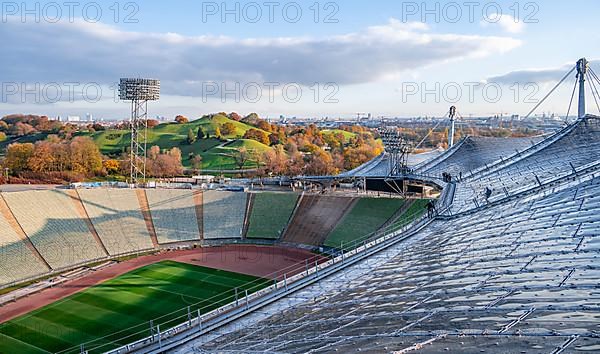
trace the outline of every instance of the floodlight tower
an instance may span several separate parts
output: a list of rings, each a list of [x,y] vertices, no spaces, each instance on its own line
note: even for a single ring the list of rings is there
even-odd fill
[[[380,134],[384,145],[385,152],[389,154],[390,174],[392,176],[396,176],[408,172],[407,163],[408,153],[410,152],[410,148],[406,143],[398,131],[394,129],[387,129],[380,132]]]
[[[130,128],[131,132],[130,155],[130,183],[136,185],[140,182],[145,182],[146,170],[146,149],[147,127],[147,109],[148,101],[154,101],[159,99],[160,93],[160,81],[155,79],[127,78],[121,78],[119,86],[119,96],[121,100],[131,101],[131,109]]]
[[[577,61],[577,76],[579,80],[579,91],[578,118],[581,118],[585,116],[586,109],[585,98],[585,76],[587,72],[588,66],[589,64],[586,58],[582,58]]]

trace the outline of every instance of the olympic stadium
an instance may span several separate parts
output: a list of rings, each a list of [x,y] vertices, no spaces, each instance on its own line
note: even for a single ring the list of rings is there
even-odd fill
[[[395,150],[389,150],[363,166],[338,176],[302,177],[298,179],[328,187],[335,181],[353,180],[371,193],[243,192],[185,189],[124,189],[112,188],[3,191],[0,200],[0,285],[5,290],[0,297],[0,352],[13,353],[249,353],[362,352],[553,353],[600,352],[600,301],[598,259],[600,252],[600,117],[581,112],[579,118],[550,135],[531,138],[465,137],[443,153],[408,156],[407,169],[397,172]]]

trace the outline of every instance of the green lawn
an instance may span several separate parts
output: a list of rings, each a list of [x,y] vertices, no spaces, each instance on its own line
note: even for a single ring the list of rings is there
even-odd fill
[[[240,288],[240,295],[245,288],[252,292],[263,288],[270,284],[269,280],[231,272],[170,261],[165,261],[143,267],[68,297],[62,300],[0,325],[0,353],[34,353],[59,352],[80,353],[80,343],[87,343],[85,349],[95,353],[105,351],[150,335],[150,321],[164,329],[185,321],[187,317],[187,305],[193,314],[199,308],[205,313],[232,301],[236,288]],[[121,339],[130,336],[125,340]]]
[[[215,115],[211,118],[206,117],[183,124],[173,122],[161,124],[153,128],[148,129],[147,141],[148,147],[157,145],[164,149],[170,149],[177,146],[182,152],[182,162],[184,166],[190,167],[189,153],[200,154],[203,158],[203,169],[236,169],[234,160],[226,155],[231,153],[234,148],[245,147],[249,150],[264,152],[271,147],[255,141],[240,139],[248,129],[257,129],[247,124],[235,121],[221,115]],[[130,134],[128,130],[121,130],[112,129],[93,133],[81,133],[80,135],[91,136],[103,154],[115,156],[127,151],[130,145]],[[215,138],[215,129],[225,123],[232,123],[236,129],[231,133],[223,137],[229,139],[238,139],[225,148],[218,148],[223,143]],[[187,143],[188,132],[191,128],[195,136],[200,128],[212,138],[196,140],[192,145]]]
[[[321,132],[324,134],[342,134],[346,140],[347,141],[351,139],[352,138],[356,137],[356,134],[354,133],[339,129],[326,129]]]
[[[396,198],[361,198],[352,209],[340,222],[333,231],[327,238],[324,244],[326,246],[338,248],[355,248],[351,246],[357,241],[363,240],[380,227],[393,216],[396,211],[404,204],[405,200]]]
[[[288,193],[257,193],[254,197],[254,203],[252,208],[247,236],[249,238],[255,238],[278,239],[287,224],[294,209],[298,198],[298,194]]]

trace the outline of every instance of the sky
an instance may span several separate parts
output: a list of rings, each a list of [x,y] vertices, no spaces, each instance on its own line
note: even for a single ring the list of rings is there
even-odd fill
[[[0,115],[20,113],[68,116],[92,114],[95,118],[120,119],[128,117],[129,106],[118,99],[117,84],[123,76],[161,79],[161,99],[150,104],[149,115],[171,118],[178,114],[194,118],[213,112],[259,113],[262,117],[355,117],[359,113],[388,117],[443,116],[451,105],[456,105],[461,115],[527,114],[582,56],[590,60],[592,69],[600,73],[600,31],[596,31],[595,18],[600,11],[600,2],[592,0],[552,1],[326,1],[156,1],[104,1],[62,2],[0,1],[0,37],[4,46],[0,61]],[[572,73],[564,83],[535,113],[567,114],[575,77]],[[587,101],[589,113],[599,113],[590,91]]]

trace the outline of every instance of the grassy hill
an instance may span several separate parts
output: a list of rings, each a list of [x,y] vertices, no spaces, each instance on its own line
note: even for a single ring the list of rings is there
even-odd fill
[[[174,147],[181,149],[184,166],[189,166],[189,153],[200,154],[203,158],[203,169],[234,169],[235,165],[233,158],[226,156],[232,154],[235,148],[245,147],[249,150],[260,152],[268,150],[268,146],[252,140],[241,139],[247,130],[256,128],[250,125],[230,119],[222,115],[217,114],[182,124],[173,122],[161,124],[148,130],[147,142],[148,146],[158,145],[163,149],[170,149]],[[108,155],[118,155],[126,151],[130,145],[130,134],[128,130],[112,129],[93,133],[80,133],[93,138],[102,153]],[[235,128],[232,133],[222,136],[227,139],[239,139],[229,143],[224,143],[214,138],[216,129],[226,123],[232,123]],[[196,140],[193,144],[188,144],[187,137],[191,128],[195,136],[200,128],[212,138]]]
[[[219,145],[208,150],[201,154],[203,158],[203,169],[237,169],[234,158],[232,157],[241,147],[245,148],[250,152],[260,154],[270,149],[270,147],[254,140],[238,139],[231,142]],[[256,166],[255,161],[248,161],[244,167],[247,168],[255,168]]]
[[[322,133],[326,135],[330,134],[334,134],[341,133],[344,137],[347,141],[348,140],[355,137],[357,135],[354,133],[339,129],[324,129],[326,130],[322,130]]]

